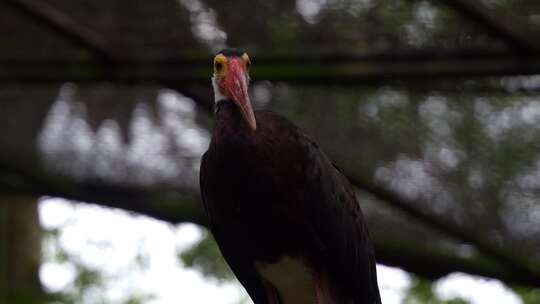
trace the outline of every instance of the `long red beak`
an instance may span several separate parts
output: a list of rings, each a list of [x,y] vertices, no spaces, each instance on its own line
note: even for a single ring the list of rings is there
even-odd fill
[[[235,59],[230,59],[227,74],[219,81],[223,92],[237,104],[244,119],[247,123],[252,131],[256,131],[256,123],[255,116],[253,111],[248,93],[248,80],[244,63],[241,58],[233,58]]]

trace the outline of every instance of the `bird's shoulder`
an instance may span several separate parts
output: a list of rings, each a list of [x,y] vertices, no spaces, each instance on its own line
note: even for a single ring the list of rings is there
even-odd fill
[[[289,129],[297,132],[299,131],[298,127],[291,121],[285,117],[272,111],[268,110],[256,110],[255,115],[260,127],[261,127],[265,130],[269,128]]]
[[[314,140],[299,127],[286,117],[268,110],[259,110],[254,112],[259,125],[258,131],[260,131],[261,137],[264,138],[272,137],[273,139],[282,141],[281,144],[287,144],[291,146],[295,146],[301,148],[311,150],[316,153],[322,153],[322,151]],[[305,154],[305,151],[301,152]]]
[[[357,201],[353,186],[339,168],[339,167],[332,162],[315,140],[308,135],[300,128],[286,118],[280,115],[270,111],[257,111],[256,115],[261,124],[262,133],[268,133],[271,137],[281,141],[282,146],[288,146],[289,155],[280,154],[278,157],[287,161],[287,172],[295,172],[290,168],[299,167],[308,188],[312,190],[314,197],[310,199],[310,210],[316,212],[317,207],[321,208],[321,214],[327,214],[326,211],[330,209],[334,209],[336,205],[341,206],[342,216],[351,217],[356,221],[361,223],[361,229],[365,228],[363,224],[364,220],[360,206]],[[294,165],[290,162],[298,162]]]

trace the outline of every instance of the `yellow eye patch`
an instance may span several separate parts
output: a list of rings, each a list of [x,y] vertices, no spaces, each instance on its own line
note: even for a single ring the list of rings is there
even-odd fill
[[[219,54],[215,56],[214,61],[214,74],[218,75],[222,75],[225,73],[226,73],[228,66],[227,59],[223,54]]]
[[[248,73],[251,66],[251,62],[249,57],[247,53],[243,53],[242,58],[243,59],[245,63],[246,71],[248,71]]]
[[[226,74],[229,68],[229,60],[224,54],[220,53],[214,57],[214,74],[217,76],[222,76]],[[241,58],[244,63],[244,65],[246,72],[249,72],[251,64],[251,63],[250,59],[246,52],[241,55],[243,56],[237,57],[232,57],[235,58]]]

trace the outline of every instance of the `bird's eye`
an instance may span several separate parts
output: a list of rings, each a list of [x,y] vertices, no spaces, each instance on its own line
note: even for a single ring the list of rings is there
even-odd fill
[[[220,72],[222,70],[223,66],[224,65],[220,62],[216,62],[215,64],[215,68],[217,72]]]

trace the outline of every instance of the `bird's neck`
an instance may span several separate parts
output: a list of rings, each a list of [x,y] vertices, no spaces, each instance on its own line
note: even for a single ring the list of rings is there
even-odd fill
[[[228,98],[222,94],[219,88],[215,74],[211,79],[214,93],[214,98],[215,104],[216,104],[222,100],[226,100]]]
[[[223,99],[216,102],[215,107],[215,113],[216,123],[213,136],[217,140],[223,142],[241,140],[245,140],[253,135],[248,125],[243,118],[238,107],[231,99]]]

